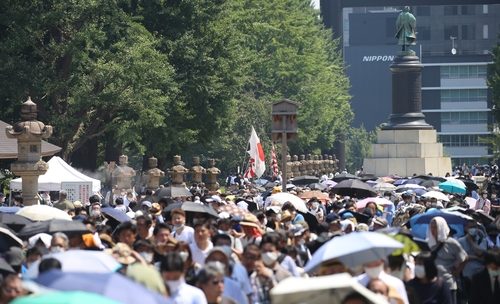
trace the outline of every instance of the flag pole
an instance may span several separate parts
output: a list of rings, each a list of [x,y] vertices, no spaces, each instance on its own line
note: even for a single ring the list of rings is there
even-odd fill
[[[285,115],[282,119],[282,125],[283,123],[282,132],[282,192],[286,192],[286,187],[288,179],[287,178],[287,143],[286,122],[286,118]]]

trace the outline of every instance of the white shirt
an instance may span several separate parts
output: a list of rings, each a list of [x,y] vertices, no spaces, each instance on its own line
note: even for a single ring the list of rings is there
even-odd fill
[[[191,250],[193,262],[197,263],[203,267],[205,263],[205,260],[208,255],[208,253],[212,250],[213,246],[212,242],[209,241],[209,243],[208,247],[204,250],[202,250],[197,246],[196,242],[193,243],[189,245]]]
[[[378,278],[386,284],[391,286],[394,287],[405,304],[409,304],[406,291],[404,284],[401,280],[382,271],[378,277]],[[361,284],[366,287],[372,279],[365,274],[362,274],[355,277],[358,281]]]
[[[171,233],[171,237],[174,237],[179,242],[183,241],[189,244],[191,244],[195,242],[194,237],[194,230],[192,227],[188,226],[184,226],[184,227],[181,233],[179,234],[175,231]]]
[[[248,203],[247,203],[244,201],[240,201],[237,203],[237,207],[238,206],[243,209],[248,210]]]
[[[171,298],[175,304],[207,304],[207,301],[204,292],[198,288],[192,286],[185,283],[182,283],[176,292],[170,294]]]
[[[241,288],[244,294],[247,295],[252,293],[252,289],[247,271],[245,267],[239,264],[234,263],[233,267],[232,276],[231,274],[232,279],[238,282],[241,286]]]

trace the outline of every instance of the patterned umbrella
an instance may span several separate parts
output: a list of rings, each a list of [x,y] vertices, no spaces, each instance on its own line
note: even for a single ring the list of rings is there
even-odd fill
[[[244,209],[236,205],[228,204],[229,205],[224,205],[220,207],[222,211],[224,211],[230,214],[232,218],[233,217],[239,217],[243,218],[243,215],[251,213],[246,209]]]

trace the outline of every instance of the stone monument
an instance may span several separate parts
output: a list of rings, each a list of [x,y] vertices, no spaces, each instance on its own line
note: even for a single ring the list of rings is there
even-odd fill
[[[155,190],[159,188],[160,177],[166,176],[164,172],[157,168],[158,162],[157,158],[153,157],[152,157],[148,159],[148,164],[150,169],[143,173],[143,177],[145,177],[146,181],[146,185],[147,189],[151,190]]]
[[[306,164],[307,175],[312,175],[314,172],[313,166],[314,162],[311,154],[307,154],[306,156],[307,166]]]
[[[305,160],[305,156],[306,155],[302,154],[300,156],[300,175],[303,176],[307,175],[307,160]]]
[[[287,178],[289,178],[293,177],[292,169],[293,163],[291,159],[291,157],[292,156],[288,155],[286,157],[287,162],[287,166],[286,168],[287,172],[286,174]],[[286,181],[285,182],[286,184]]]
[[[52,134],[52,126],[46,126],[41,122],[36,120],[37,114],[37,105],[31,101],[30,96],[28,99],[21,107],[21,115],[23,120],[11,126],[6,127],[5,131],[8,138],[16,138],[18,142],[18,159],[15,163],[11,164],[11,169],[14,174],[22,177],[22,188],[23,204],[26,206],[38,204],[38,177],[45,174],[48,169],[49,165],[41,159],[41,150],[42,138],[49,138]]]
[[[193,157],[192,160],[193,165],[189,172],[190,172],[191,176],[191,180],[192,182],[201,183],[202,181],[202,175],[205,174],[206,174],[206,170],[204,167],[200,165],[200,158],[198,157]]]
[[[208,167],[206,170],[207,179],[206,186],[209,191],[215,191],[219,188],[219,184],[217,181],[217,175],[221,173],[219,169],[215,167],[215,159],[208,159]]]
[[[296,177],[301,175],[300,172],[300,167],[301,163],[298,161],[298,157],[297,155],[293,155],[292,159],[293,161],[292,171],[293,177]]]
[[[128,156],[122,154],[119,158],[119,165],[114,168],[112,175],[113,180],[116,181],[117,188],[115,190],[115,195],[120,195],[121,189],[125,189],[127,190],[131,188],[132,181],[136,175],[136,171],[132,168],[128,166]]]
[[[431,173],[436,176],[444,176],[447,172],[451,172],[451,159],[443,156],[443,147],[441,143],[437,143],[437,134],[435,129],[425,122],[425,117],[422,111],[421,88],[421,71],[423,67],[414,51],[410,49],[410,45],[414,45],[416,40],[415,31],[416,21],[414,16],[409,11],[409,6],[405,8],[398,18],[396,24],[398,44],[402,46],[402,51],[398,52],[389,68],[392,73],[392,113],[387,124],[379,131],[377,144],[372,144],[372,158],[365,159],[363,167],[365,172],[372,173],[377,176],[385,176],[389,174],[397,174],[401,176],[410,176],[414,174],[426,174]]]
[[[176,154],[173,158],[174,164],[171,168],[167,170],[167,173],[171,175],[171,186],[174,187],[183,187],[182,183],[184,182],[183,177],[185,174],[189,172],[189,170],[184,167],[181,163],[181,156],[177,155]]]

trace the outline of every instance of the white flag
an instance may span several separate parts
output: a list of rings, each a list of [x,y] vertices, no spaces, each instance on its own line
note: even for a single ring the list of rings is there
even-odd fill
[[[260,178],[266,170],[265,159],[264,153],[261,145],[260,140],[255,131],[255,130],[252,125],[252,131],[251,136],[249,141],[250,143],[250,150],[247,152],[250,154],[250,158],[254,160],[255,162],[255,174],[256,178]]]

